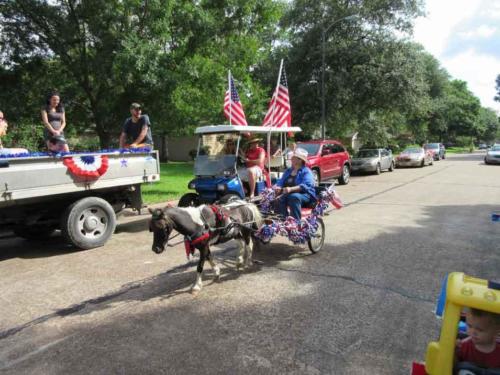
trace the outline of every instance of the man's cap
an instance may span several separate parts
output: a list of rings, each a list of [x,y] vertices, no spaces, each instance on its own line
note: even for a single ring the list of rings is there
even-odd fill
[[[138,103],[135,102],[130,105],[130,109],[141,109],[141,105]]]

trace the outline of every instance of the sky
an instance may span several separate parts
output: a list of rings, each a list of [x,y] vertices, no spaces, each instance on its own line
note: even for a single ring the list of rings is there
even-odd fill
[[[427,51],[434,55],[453,78],[466,81],[470,90],[480,99],[483,106],[494,109],[500,114],[500,103],[493,100],[496,92],[495,87],[495,80],[500,71],[500,0],[425,0],[426,16],[418,18],[415,23],[413,39],[423,45]]]

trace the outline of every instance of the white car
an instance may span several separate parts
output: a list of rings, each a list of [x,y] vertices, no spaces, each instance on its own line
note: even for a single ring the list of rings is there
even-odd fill
[[[396,159],[396,167],[424,167],[424,165],[433,165],[434,158],[433,153],[429,150],[425,150],[420,147],[407,147]]]
[[[485,164],[500,164],[500,145],[497,144],[493,146],[488,150],[484,159]]]

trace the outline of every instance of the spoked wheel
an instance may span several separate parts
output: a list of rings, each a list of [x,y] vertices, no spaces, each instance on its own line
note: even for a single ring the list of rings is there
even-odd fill
[[[314,237],[308,240],[308,245],[309,249],[312,253],[316,253],[320,251],[323,247],[325,240],[325,226],[323,221],[322,218],[317,218],[318,225],[319,225]]]
[[[320,176],[318,170],[314,169],[312,171],[313,176],[314,184],[315,187],[319,186],[320,180]]]

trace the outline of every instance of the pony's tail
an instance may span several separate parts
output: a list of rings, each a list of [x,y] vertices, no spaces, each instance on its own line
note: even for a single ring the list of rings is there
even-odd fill
[[[259,229],[261,226],[263,222],[263,219],[260,211],[256,205],[254,204],[248,204],[247,208],[251,211],[254,223],[253,223],[252,227],[255,229]]]

